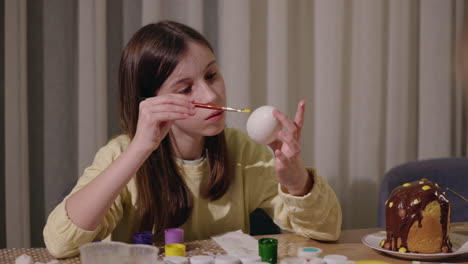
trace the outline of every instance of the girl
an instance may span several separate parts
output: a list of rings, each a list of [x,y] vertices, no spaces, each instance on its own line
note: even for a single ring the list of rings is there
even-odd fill
[[[72,191],[49,215],[44,231],[44,240],[51,254],[58,258],[77,255],[79,246],[87,242],[106,239],[131,242],[132,233],[151,230],[156,239],[161,239],[164,229],[171,227],[184,228],[186,240],[205,239],[224,232],[241,229],[249,233],[249,213],[258,208],[264,208],[280,227],[314,239],[327,240],[337,240],[341,225],[341,210],[335,194],[323,179],[312,169],[306,169],[301,160],[299,143],[304,117],[304,101],[299,102],[294,122],[278,110],[273,113],[282,126],[276,141],[270,144],[273,153],[265,146],[256,144],[240,131],[225,128],[225,112],[206,109],[195,108],[194,102],[222,105],[226,103],[224,80],[218,68],[211,46],[203,36],[189,27],[170,20],[144,26],[134,35],[124,50],[121,58],[119,75],[120,97],[120,117],[123,134],[113,139],[98,151],[91,166],[87,168]]]

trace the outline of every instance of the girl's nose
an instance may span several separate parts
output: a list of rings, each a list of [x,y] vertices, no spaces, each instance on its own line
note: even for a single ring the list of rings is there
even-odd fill
[[[200,84],[201,92],[202,92],[201,96],[204,102],[210,103],[211,102],[215,102],[218,96],[213,87],[209,84],[205,82],[203,82]]]

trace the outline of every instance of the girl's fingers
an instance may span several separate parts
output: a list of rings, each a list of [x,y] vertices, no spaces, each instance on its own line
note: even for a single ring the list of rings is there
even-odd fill
[[[282,144],[281,140],[278,139],[278,135],[277,138],[277,139],[267,145],[273,150],[280,149],[282,145]]]
[[[294,122],[289,119],[285,114],[278,110],[274,110],[273,113],[274,117],[280,122],[284,130],[289,132],[293,135],[296,140],[299,140],[301,135],[301,130],[303,126],[304,122],[305,105],[305,101],[301,100],[298,104],[297,110],[295,115]]]
[[[153,120],[153,122],[158,123],[170,121],[173,121],[186,119],[190,117],[190,115],[184,113],[168,112],[160,112],[158,113],[157,113],[152,116]]]
[[[305,103],[305,100],[301,100],[298,104],[297,109],[294,120],[294,122],[300,129],[303,125],[304,121]]]
[[[299,139],[301,135],[301,132],[304,122],[305,104],[305,100],[301,100],[298,104],[297,110],[295,115],[294,122],[297,127],[297,133]]]
[[[182,106],[169,104],[159,104],[157,105],[152,105],[147,108],[148,111],[152,113],[171,113],[171,112],[188,114],[189,115],[194,115],[196,110],[188,108]]]
[[[301,150],[300,146],[296,140],[291,137],[287,137],[284,132],[280,132],[279,134],[279,138],[283,143],[283,147],[285,143],[287,147],[286,151],[284,151],[285,155],[289,158],[292,158],[298,155],[300,155],[299,154]]]
[[[283,130],[278,132],[278,138],[283,142],[288,142],[295,141],[295,136],[292,132],[287,130]]]
[[[141,102],[146,102],[153,105],[162,104],[173,104],[182,106],[193,109],[195,108],[195,105],[193,104],[194,100],[185,95],[179,94],[168,94],[164,95],[158,96],[148,98]]]
[[[289,119],[286,115],[281,112],[277,110],[274,110],[273,112],[273,116],[279,121],[282,127],[283,127],[282,132],[287,132],[291,134],[294,138],[294,139],[298,140],[299,139],[298,134],[298,129],[295,123]]]
[[[288,159],[280,150],[275,150],[275,157],[280,161],[283,163],[285,163],[289,160]]]
[[[280,111],[276,109],[273,112],[274,117],[280,122],[283,128],[284,129],[290,131],[295,135],[297,132],[297,127],[285,114]]]

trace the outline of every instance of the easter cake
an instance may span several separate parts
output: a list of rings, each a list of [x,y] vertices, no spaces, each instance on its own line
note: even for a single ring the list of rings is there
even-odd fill
[[[411,183],[406,183],[394,189],[385,203],[386,227],[386,238],[381,243],[381,247],[393,251],[430,254],[433,253],[447,253],[452,252],[451,244],[448,236],[450,221],[450,203],[444,191],[437,185],[426,179],[422,179]]]

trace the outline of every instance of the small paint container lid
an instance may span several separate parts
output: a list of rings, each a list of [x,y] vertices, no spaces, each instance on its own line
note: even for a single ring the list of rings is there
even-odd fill
[[[281,262],[281,264],[328,264],[322,258],[316,257],[307,258],[301,257],[290,257],[283,259]]]
[[[327,264],[347,264],[348,259],[347,258],[346,256],[342,255],[337,255],[333,254],[331,255],[327,255],[323,258]]]
[[[165,247],[165,256],[180,256],[185,257],[185,253],[186,247],[184,244],[180,244],[175,243],[171,244],[166,244]]]
[[[288,257],[281,260],[280,264],[306,264],[307,262],[307,260],[303,258],[295,257]]]
[[[389,264],[391,263],[387,262],[376,260],[361,260],[363,261],[359,261],[353,262],[356,264]],[[442,262],[441,264],[443,264]]]
[[[298,248],[297,252],[297,256],[300,257],[310,258],[313,257],[319,257],[322,252],[323,251],[319,248],[313,247],[301,247],[303,248]]]
[[[227,255],[220,255],[222,256],[217,256],[216,255],[214,264],[241,264],[241,262],[239,258],[233,256]]]
[[[184,230],[180,228],[168,228],[164,230],[165,240],[165,244],[175,244],[173,243],[179,244],[183,244],[184,242]]]
[[[261,261],[261,259],[259,255],[247,255],[245,256],[240,256],[239,258],[243,264],[253,263],[257,263]]]
[[[214,264],[214,258],[210,256],[198,255],[196,256],[192,256],[190,259],[190,263],[193,264]]]
[[[278,240],[274,238],[263,238],[258,241],[259,249],[259,254],[261,258],[261,260],[272,264],[276,264],[277,262],[277,256]]]
[[[143,231],[145,232],[140,232],[133,234],[132,239],[134,244],[140,244],[153,245],[153,236],[152,232],[148,231]]]
[[[188,264],[189,262],[188,258],[180,256],[166,256],[168,257],[164,257],[164,260],[174,264]]]
[[[317,257],[312,257],[310,258],[306,258],[307,262],[305,263],[310,264],[327,264],[327,263],[324,259]]]

